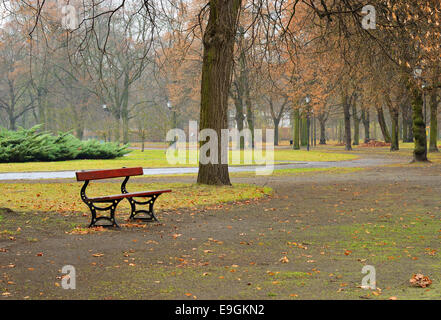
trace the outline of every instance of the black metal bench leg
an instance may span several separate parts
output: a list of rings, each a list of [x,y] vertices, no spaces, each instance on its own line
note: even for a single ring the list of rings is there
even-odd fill
[[[104,227],[116,227],[120,228],[116,221],[115,214],[115,213],[117,206],[121,200],[115,200],[111,202],[111,203],[108,207],[102,208],[96,206],[92,203],[87,203],[91,211],[92,216],[91,221],[89,228],[99,226],[95,224],[101,220],[105,220],[111,222],[111,225],[101,225]],[[100,211],[110,211],[110,217],[104,216],[97,217],[97,210]]]
[[[93,227],[94,225],[95,227],[96,219],[96,210],[94,206],[93,205],[89,205],[89,207],[91,211],[91,216],[92,214],[90,225],[89,223],[89,228]]]
[[[136,211],[136,207],[135,200],[132,199],[134,198],[128,198],[129,204],[130,202],[131,210],[131,211],[129,219],[130,220],[134,219]]]
[[[113,204],[113,205],[110,210],[110,219],[112,223],[112,226],[120,228],[119,227],[119,226],[116,221],[115,216],[115,214],[116,208],[118,204],[121,200],[117,201],[116,200]]]
[[[157,197],[149,204],[149,210],[151,214],[151,216],[154,221],[158,221],[158,220],[154,213],[154,203]]]
[[[144,202],[137,201],[132,198],[128,198],[129,202],[131,206],[131,213],[129,219],[132,220],[138,220],[150,222],[154,221],[158,221],[158,220],[154,213],[154,204],[159,195],[152,195],[149,200]],[[138,205],[148,205],[149,210],[137,210],[136,206]],[[136,216],[140,214],[143,214],[148,216],[146,217],[138,217]]]

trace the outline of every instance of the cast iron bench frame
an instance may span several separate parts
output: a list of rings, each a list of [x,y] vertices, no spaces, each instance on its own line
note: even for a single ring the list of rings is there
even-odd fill
[[[129,193],[126,188],[127,183],[130,177],[143,175],[143,167],[137,167],[133,168],[110,169],[102,170],[97,170],[76,172],[77,181],[84,181],[84,185],[81,189],[80,194],[82,200],[90,209],[92,217],[89,227],[97,226],[97,221],[104,220],[111,222],[111,225],[102,225],[105,226],[114,226],[119,227],[115,218],[115,212],[118,205],[123,199],[128,199],[131,207],[130,220],[136,219],[149,222],[154,221],[158,221],[154,213],[154,204],[156,200],[161,194],[171,192],[169,189],[165,190],[148,191]],[[121,178],[125,178],[121,185],[121,194],[90,198],[85,194],[90,181],[115,178]],[[97,216],[97,211],[110,211],[110,217],[106,216]],[[137,205],[148,205],[148,210],[137,210]],[[97,207],[94,203],[109,204],[108,206],[102,207]],[[133,198],[148,198],[148,201],[138,201]],[[137,217],[138,214],[145,215],[142,217]]]

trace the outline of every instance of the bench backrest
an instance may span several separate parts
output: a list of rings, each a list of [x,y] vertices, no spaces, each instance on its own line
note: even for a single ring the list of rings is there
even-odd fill
[[[104,179],[115,178],[119,177],[136,176],[143,175],[143,167],[136,167],[134,168],[126,168],[114,169],[98,170],[86,171],[76,172],[77,181],[97,180]]]

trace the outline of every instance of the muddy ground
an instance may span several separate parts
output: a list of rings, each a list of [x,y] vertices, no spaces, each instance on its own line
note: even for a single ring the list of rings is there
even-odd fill
[[[75,225],[87,225],[89,217],[79,214],[63,215],[41,212],[23,213],[0,209],[0,299],[316,299],[441,299],[441,202],[441,165],[408,166],[408,159],[402,158],[402,165],[368,168],[357,172],[336,174],[320,173],[291,176],[235,178],[233,182],[245,182],[271,186],[275,195],[259,201],[248,201],[192,211],[186,210],[157,213],[161,223],[126,226],[120,229],[81,234],[70,234]],[[61,268],[66,265],[73,265],[76,271],[76,290],[66,290],[61,287]],[[366,264],[375,267],[378,290],[367,290],[360,288],[364,275],[361,271]],[[433,281],[428,288],[411,287],[408,280],[416,273],[423,273]],[[192,181],[192,177],[160,178],[164,181]]]

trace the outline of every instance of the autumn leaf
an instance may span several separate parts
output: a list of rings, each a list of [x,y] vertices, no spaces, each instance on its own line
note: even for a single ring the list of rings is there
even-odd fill
[[[410,280],[409,279],[411,286],[425,288],[431,285],[432,283],[432,282],[428,276],[424,276],[423,274],[414,274]]]
[[[91,255],[94,257],[101,257],[105,255],[102,253],[96,253]]]

